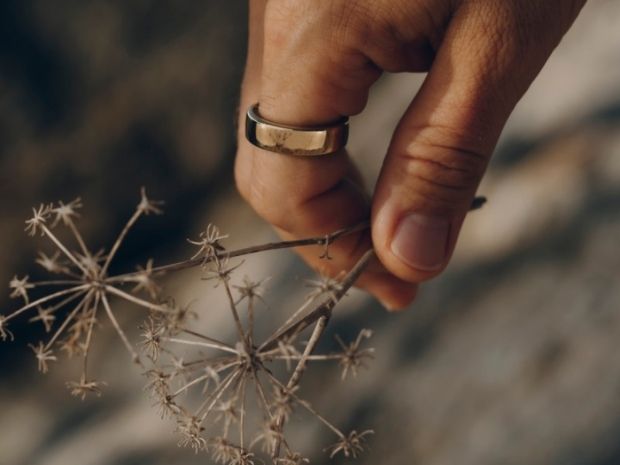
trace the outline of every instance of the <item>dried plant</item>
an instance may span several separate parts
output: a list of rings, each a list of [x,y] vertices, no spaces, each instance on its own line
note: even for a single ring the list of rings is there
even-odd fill
[[[299,397],[298,388],[309,363],[334,361],[340,364],[344,378],[349,373],[355,373],[372,354],[372,349],[362,349],[361,343],[372,334],[364,329],[354,342],[348,345],[337,338],[343,352],[324,355],[313,354],[335,306],[355,281],[372,256],[372,252],[366,253],[354,268],[338,282],[325,279],[309,283],[314,289],[298,309],[262,342],[258,343],[254,325],[258,303],[263,300],[262,282],[255,282],[245,277],[240,285],[232,284],[234,272],[239,266],[211,251],[203,257],[215,257],[203,265],[205,278],[214,282],[224,295],[236,335],[235,341],[227,342],[180,325],[170,325],[165,315],[158,315],[156,320],[152,319],[143,327],[143,347],[153,361],[161,362],[150,373],[152,395],[163,416],[172,416],[176,418],[181,439],[180,443],[197,451],[210,449],[215,461],[225,463],[255,463],[259,451],[271,456],[274,463],[306,463],[306,459],[292,448],[285,436],[285,427],[295,409],[305,410],[334,433],[336,444],[329,450],[351,455],[357,454],[362,446],[361,438],[371,431],[359,436],[354,432],[346,434],[313,408],[310,403]],[[201,349],[203,353],[190,360],[177,363],[179,351],[189,348]],[[280,365],[289,370],[285,379],[279,379]],[[311,329],[308,341],[301,340],[306,331]],[[250,421],[252,404],[258,410]],[[160,357],[161,353],[166,355],[164,362]],[[195,395],[188,396],[189,391],[195,391]],[[220,245],[218,253],[225,251]]]
[[[181,445],[197,451],[209,450],[217,463],[240,465],[265,463],[259,456],[266,453],[275,465],[298,465],[308,463],[307,459],[293,448],[286,436],[286,427],[296,411],[305,411],[334,434],[334,444],[325,449],[332,458],[338,453],[355,458],[363,451],[365,440],[372,430],[343,432],[300,396],[300,383],[310,363],[335,362],[340,366],[343,379],[358,372],[373,355],[373,349],[362,346],[371,335],[371,330],[364,329],[349,344],[336,335],[340,352],[317,355],[315,351],[335,308],[368,264],[374,252],[367,251],[352,269],[336,278],[322,277],[307,283],[311,290],[302,304],[278,327],[260,341],[256,329],[257,315],[266,307],[263,287],[267,279],[253,280],[247,277],[235,284],[236,273],[243,262],[233,262],[236,258],[263,251],[314,245],[323,245],[322,258],[329,259],[329,245],[341,237],[365,230],[369,224],[361,224],[320,237],[270,243],[229,251],[221,243],[228,237],[210,223],[197,240],[187,240],[196,248],[188,260],[156,267],[152,259],[134,272],[114,275],[109,273],[117,253],[134,224],[144,215],[161,213],[161,202],[150,201],[143,188],[137,207],[108,251],[92,252],[75,224],[82,204],[80,198],[68,203],[41,204],[26,222],[26,231],[33,236],[39,234],[46,237],[56,249],[51,253],[40,253],[35,262],[53,277],[43,281],[31,281],[29,276],[15,277],[9,283],[10,297],[22,300],[23,305],[13,312],[0,316],[0,340],[14,340],[14,335],[8,326],[13,319],[30,311],[30,323],[42,324],[50,338],[31,346],[41,372],[46,373],[57,358],[57,350],[81,357],[82,371],[79,380],[66,383],[72,395],[83,399],[89,394],[99,395],[105,383],[90,377],[88,362],[95,330],[104,319],[112,326],[136,364],[142,368],[148,379],[146,389],[153,398],[161,416],[175,418]],[[198,314],[188,305],[177,305],[171,297],[162,297],[162,287],[156,280],[165,274],[195,267],[202,269],[201,278],[211,282],[223,293],[235,335],[234,341],[225,341],[192,329]],[[120,299],[146,312],[139,345],[146,358],[141,358],[118,321],[112,304]],[[71,245],[61,241],[57,228],[66,228],[72,240]],[[193,349],[199,352],[186,361],[181,354]]]
[[[47,238],[55,249],[50,255],[41,251],[35,262],[53,277],[47,280],[31,282],[28,276],[22,278],[14,277],[9,284],[12,298],[18,298],[24,302],[22,307],[7,315],[0,316],[0,337],[5,340],[15,337],[7,327],[10,321],[26,312],[35,313],[28,321],[35,323],[40,322],[50,336],[47,340],[31,346],[35,354],[40,372],[45,373],[49,370],[49,363],[58,361],[56,351],[63,351],[69,356],[80,356],[82,360],[82,371],[79,381],[67,383],[72,394],[84,398],[88,392],[98,394],[103,383],[90,378],[88,372],[88,358],[93,340],[93,334],[100,319],[107,318],[136,363],[143,365],[137,352],[130,343],[113,310],[110,301],[114,298],[119,298],[144,309],[150,314],[158,313],[169,314],[175,310],[158,299],[159,288],[151,278],[152,261],[132,275],[117,279],[109,274],[109,270],[118,251],[130,230],[142,215],[161,214],[160,202],[150,200],[142,188],[140,202],[108,252],[100,251],[95,253],[87,245],[76,225],[82,203],[79,198],[67,203],[43,204],[33,210],[32,217],[26,221],[26,232],[32,236],[39,234]],[[68,230],[73,243],[69,245],[61,240],[57,230],[62,226]],[[129,292],[123,288],[128,284],[135,284]],[[146,298],[139,297],[143,293],[147,294]],[[31,294],[39,295],[31,299]]]

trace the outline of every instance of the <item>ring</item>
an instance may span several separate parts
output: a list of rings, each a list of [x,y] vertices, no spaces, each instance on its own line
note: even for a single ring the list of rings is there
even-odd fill
[[[307,127],[302,127],[279,124],[263,119],[258,112],[258,103],[249,106],[246,116],[245,132],[247,140],[255,146],[268,151],[295,156],[318,156],[332,154],[345,146],[348,139],[348,118],[346,117],[331,125]]]

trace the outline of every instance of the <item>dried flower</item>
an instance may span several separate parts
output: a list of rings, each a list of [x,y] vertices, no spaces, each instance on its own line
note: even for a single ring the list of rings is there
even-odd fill
[[[37,309],[38,314],[36,316],[29,319],[29,322],[35,322],[40,321],[44,326],[46,332],[49,333],[51,329],[56,318],[53,314],[53,309],[45,308],[41,306],[38,306]]]
[[[69,274],[70,272],[69,268],[64,264],[59,261],[60,254],[59,250],[51,256],[47,256],[44,252],[39,252],[39,257],[34,261],[41,266],[50,273],[55,274]]]
[[[7,339],[14,340],[14,336],[12,332],[7,328],[7,317],[4,315],[0,315],[0,338],[2,341],[6,341]]]
[[[56,355],[55,357],[52,351],[43,344],[43,342],[39,342],[37,346],[30,344],[29,345],[34,352],[38,363],[38,370],[42,373],[47,373],[49,368],[48,366],[48,362],[53,361],[57,361]]]
[[[355,341],[347,345],[342,340],[337,334],[335,337],[343,352],[340,359],[340,363],[342,370],[342,379],[344,380],[351,371],[354,377],[357,376],[359,368],[366,368],[365,361],[374,357],[374,349],[370,348],[366,349],[361,349],[360,346],[363,340],[372,337],[372,331],[364,328],[358,335]]]
[[[182,435],[179,445],[183,447],[189,447],[193,449],[195,453],[201,450],[207,450],[207,441],[200,435],[205,428],[202,428],[200,420],[194,416],[183,417],[178,423],[177,429]]]
[[[34,288],[35,286],[29,282],[29,276],[27,275],[20,279],[15,275],[9,283],[9,287],[12,291],[10,295],[11,298],[17,298],[22,297],[26,304],[29,304],[28,290]]]
[[[230,265],[231,258],[266,250],[307,245],[324,245],[324,258],[329,258],[329,245],[339,237],[362,230],[358,226],[316,238],[267,244],[227,252],[220,242],[228,237],[210,223],[196,241],[189,240],[197,249],[190,260],[154,267],[152,259],[132,273],[112,274],[113,263],[130,230],[142,215],[161,214],[160,203],[149,199],[142,187],[138,205],[110,248],[95,253],[88,247],[76,225],[82,203],[79,198],[67,203],[40,206],[26,222],[26,231],[32,235],[41,232],[55,247],[53,254],[40,253],[36,262],[55,276],[53,280],[31,283],[27,278],[14,277],[10,284],[11,296],[23,299],[25,304],[11,314],[0,316],[0,339],[5,340],[14,336],[7,328],[8,321],[30,310],[29,322],[41,322],[50,334],[48,342],[33,346],[40,370],[46,372],[50,361],[57,361],[53,349],[59,347],[70,355],[80,354],[83,368],[79,381],[66,383],[73,395],[84,399],[89,392],[100,396],[103,383],[91,380],[87,375],[88,357],[97,323],[106,318],[134,360],[143,367],[149,380],[147,386],[162,417],[174,416],[181,436],[179,444],[200,452],[212,444],[214,460],[231,465],[254,465],[258,460],[252,447],[260,443],[275,465],[301,465],[309,461],[290,449],[284,430],[295,408],[305,409],[340,439],[330,450],[332,456],[341,451],[346,456],[356,456],[363,448],[364,437],[371,432],[345,434],[298,395],[300,382],[312,362],[338,361],[343,369],[343,377],[356,372],[372,354],[372,349],[361,349],[361,342],[371,335],[365,329],[350,345],[337,338],[343,352],[339,354],[314,354],[334,307],[361,274],[373,255],[369,250],[350,271],[337,279],[326,277],[310,282],[311,291],[306,302],[261,343],[257,343],[255,331],[255,305],[258,300],[264,303],[263,281],[244,278],[241,284],[233,284],[234,273],[244,262]],[[226,305],[236,329],[236,339],[228,342],[225,336],[215,338],[194,330],[188,321],[198,315],[187,306],[177,306],[172,298],[161,299],[156,276],[200,265],[207,271],[203,279],[216,279],[225,296]],[[148,312],[140,345],[156,367],[147,371],[114,313],[112,299],[121,299]],[[209,438],[204,434],[208,422],[220,424],[221,435]],[[59,239],[54,228],[61,225],[70,231],[69,246]],[[198,349],[198,355],[183,359],[174,348],[180,347]],[[38,292],[49,287],[39,298],[30,302],[29,290],[36,288]],[[259,410],[258,415],[251,415],[247,404],[251,399]],[[286,364],[288,372],[271,366]],[[329,297],[315,304],[317,297]],[[198,397],[199,405],[189,406]],[[58,328],[52,331],[58,318]],[[301,337],[309,334],[307,341]]]
[[[79,218],[79,214],[77,212],[78,209],[82,208],[82,203],[79,197],[66,204],[59,200],[58,206],[50,208],[50,213],[54,214],[55,216],[54,220],[51,226],[54,227],[61,221],[66,227],[72,224],[73,220]]]
[[[361,433],[357,433],[355,430],[350,432],[348,436],[344,436],[336,443],[326,449],[329,453],[331,459],[340,452],[347,458],[352,457],[357,458],[360,453],[364,451],[365,436],[374,434],[374,431],[370,430],[366,430]]]
[[[89,393],[101,397],[101,388],[107,384],[104,382],[88,381],[83,374],[79,382],[67,382],[66,384],[70,391],[72,396],[80,397],[83,402]]]
[[[30,219],[26,220],[26,226],[25,231],[31,236],[33,236],[40,232],[43,234],[43,229],[46,222],[49,217],[51,210],[52,206],[49,204],[40,204],[39,209],[33,208],[33,215]]]
[[[157,361],[160,349],[161,337],[164,335],[165,329],[161,324],[156,322],[151,316],[145,325],[141,326],[143,339],[141,345],[144,349],[151,360]]]
[[[154,201],[148,198],[146,194],[146,190],[143,186],[140,191],[141,195],[141,199],[139,204],[137,208],[137,212],[147,215],[151,214],[155,214],[159,215],[163,213],[163,211],[160,207],[165,203],[162,201]]]
[[[192,256],[192,260],[201,256],[207,258],[215,257],[217,253],[226,249],[220,244],[221,240],[228,238],[228,235],[222,235],[218,227],[212,224],[208,224],[207,228],[199,234],[199,239],[195,241],[193,240],[187,239],[188,242],[199,247],[198,251]]]
[[[226,438],[219,436],[212,439],[211,443],[212,453],[212,457],[215,462],[225,464],[231,462],[235,456],[236,449]]]
[[[132,293],[136,294],[141,291],[145,291],[151,299],[156,299],[161,291],[161,287],[153,280],[153,259],[149,259],[145,267],[138,266],[136,275],[132,278],[136,284],[132,290]]]
[[[255,465],[254,454],[244,449],[238,448],[240,449],[235,449],[235,453],[234,453],[232,458],[229,462],[229,465]]]
[[[340,281],[337,280],[328,276],[321,275],[318,280],[307,280],[305,285],[313,290],[308,294],[306,298],[312,300],[318,297],[324,296],[328,296],[332,301],[337,302],[340,300],[339,293],[343,291]]]

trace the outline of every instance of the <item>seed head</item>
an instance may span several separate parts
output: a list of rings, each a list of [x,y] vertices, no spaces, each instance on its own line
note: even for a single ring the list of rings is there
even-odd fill
[[[221,240],[228,238],[228,235],[221,234],[219,228],[213,224],[210,223],[204,231],[200,233],[199,238],[197,241],[186,239],[189,243],[199,247],[197,252],[191,257],[194,259],[202,256],[206,259],[208,259],[216,256],[218,252],[225,250],[225,249],[220,243]]]
[[[12,332],[7,328],[8,324],[7,321],[7,317],[3,315],[0,315],[0,339],[3,341],[10,339],[11,341],[14,340],[14,336]]]
[[[29,276],[27,275],[20,279],[15,275],[9,283],[9,287],[12,291],[10,295],[11,298],[23,298],[26,304],[29,303],[28,290],[34,288],[35,286],[29,282]]]
[[[72,396],[80,397],[83,402],[89,393],[101,397],[101,388],[107,384],[103,382],[91,381],[87,380],[83,373],[79,382],[67,382],[66,384],[70,391]]]
[[[342,369],[342,378],[343,380],[348,376],[349,372],[354,376],[357,376],[359,368],[366,368],[366,361],[373,358],[374,350],[373,348],[361,349],[360,346],[364,339],[369,339],[372,335],[372,331],[364,328],[358,335],[355,341],[347,345],[342,340],[339,336],[336,335],[336,339],[343,351],[340,360],[340,365]]]
[[[67,226],[72,223],[73,219],[76,219],[80,216],[77,212],[78,209],[82,208],[82,203],[79,197],[66,204],[61,201],[58,202],[58,206],[50,208],[50,213],[54,214],[55,216],[54,220],[51,226],[54,227],[60,222]]]
[[[38,314],[35,316],[29,319],[29,322],[35,322],[40,321],[43,325],[46,332],[50,332],[54,322],[56,318],[53,314],[51,309],[48,309],[41,306],[37,307]]]
[[[51,212],[52,206],[51,204],[40,204],[39,208],[32,208],[33,215],[30,219],[26,220],[26,226],[25,231],[31,236],[33,236],[40,232],[43,234],[43,229],[42,227],[46,222]]]
[[[55,274],[67,274],[71,271],[59,260],[60,254],[59,250],[51,256],[47,256],[44,252],[39,252],[39,257],[34,261],[50,273]]]
[[[365,436],[374,434],[374,431],[370,430],[363,431],[362,433],[357,433],[355,430],[351,431],[347,437],[343,437],[336,443],[326,449],[330,454],[330,458],[332,458],[340,452],[347,458],[351,457],[356,458],[364,451],[365,443]]]
[[[141,198],[140,202],[137,207],[137,211],[144,215],[155,214],[159,215],[163,213],[163,211],[160,207],[165,203],[162,201],[156,201],[152,200],[147,197],[145,188],[143,186],[141,189]]]
[[[43,342],[39,342],[37,346],[30,344],[29,345],[34,352],[38,363],[38,370],[42,373],[47,373],[49,368],[48,366],[48,362],[53,361],[57,361],[57,357],[53,355],[53,351],[46,348]]]
[[[201,450],[207,450],[207,442],[201,435],[204,429],[201,425],[199,419],[194,416],[186,416],[178,420],[177,431],[183,436],[179,442],[178,445],[182,447],[189,447],[193,449],[196,454]]]

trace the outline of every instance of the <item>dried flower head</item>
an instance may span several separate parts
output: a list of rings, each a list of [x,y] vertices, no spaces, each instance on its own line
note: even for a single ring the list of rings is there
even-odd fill
[[[349,344],[345,344],[343,340],[337,335],[336,336],[337,341],[343,351],[341,355],[340,362],[342,370],[342,379],[344,380],[350,372],[355,378],[357,376],[359,368],[366,368],[366,361],[372,359],[374,356],[374,348],[361,349],[361,345],[364,339],[369,339],[372,335],[372,331],[364,328],[358,335],[355,341]]]
[[[37,315],[29,319],[29,322],[35,322],[40,321],[43,325],[48,334],[51,330],[53,325],[57,317],[53,314],[53,309],[49,308],[45,308],[41,306],[37,306]]]
[[[55,253],[49,256],[42,252],[39,252],[39,257],[34,261],[48,272],[54,274],[69,274],[71,270],[65,265],[67,264],[60,261],[60,252],[56,251]]]
[[[217,463],[227,464],[231,462],[234,458],[236,453],[236,447],[229,442],[226,438],[219,436],[211,439],[212,459]]]
[[[193,449],[196,454],[201,450],[207,450],[207,442],[201,435],[204,429],[201,425],[199,419],[193,416],[184,416],[178,422],[177,429],[182,436],[179,445],[185,447],[189,447]]]
[[[11,297],[23,299],[24,305],[11,313],[2,316],[0,322],[0,339],[5,340],[14,337],[6,328],[9,321],[27,312],[34,313],[28,320],[33,323],[42,323],[50,335],[48,341],[32,347],[37,358],[40,371],[46,372],[50,361],[57,361],[53,349],[58,348],[70,355],[80,355],[83,359],[83,370],[81,381],[71,383],[71,389],[81,396],[87,392],[99,392],[99,383],[87,381],[88,356],[98,321],[106,317],[135,361],[139,362],[137,354],[116,318],[111,301],[115,299],[121,299],[143,309],[149,314],[166,314],[170,310],[152,297],[157,286],[151,282],[153,268],[151,262],[137,272],[114,276],[109,275],[109,268],[131,228],[142,215],[156,212],[158,203],[148,200],[143,189],[140,202],[135,211],[108,251],[91,252],[75,223],[79,216],[77,210],[83,206],[79,198],[68,203],[44,204],[33,210],[33,216],[26,221],[26,231],[31,235],[39,233],[46,237],[54,248],[52,253],[39,253],[36,263],[55,276],[51,280],[30,282],[28,275],[22,278],[14,277],[9,284]],[[148,300],[135,296],[125,290],[126,286],[133,283],[136,290],[147,289],[149,296]],[[69,244],[62,241],[52,228],[59,225],[66,227],[69,233]],[[50,226],[49,221],[53,214],[54,219]]]
[[[29,302],[28,290],[33,289],[34,285],[29,282],[29,276],[27,275],[20,279],[15,275],[9,283],[9,287],[12,291],[10,295],[11,298],[22,298],[27,305]]]
[[[4,315],[0,315],[0,340],[5,341],[9,339],[11,340],[15,339],[13,333],[6,327],[8,326],[7,321],[7,317]]]
[[[154,300],[157,299],[161,291],[161,287],[155,282],[153,274],[153,259],[149,259],[145,267],[139,266],[137,268],[137,272],[132,279],[136,283],[131,292],[136,294],[142,291],[146,292],[150,298]]]
[[[79,381],[75,382],[67,382],[66,384],[68,388],[73,396],[78,397],[83,401],[88,394],[93,394],[100,398],[102,392],[101,388],[107,384],[104,382],[90,381],[86,379],[83,374]]]
[[[334,425],[298,395],[300,381],[308,365],[313,362],[332,361],[346,363],[350,371],[356,370],[367,356],[368,349],[361,349],[361,344],[369,335],[369,331],[362,331],[356,340],[349,345],[343,344],[343,353],[322,355],[313,354],[335,303],[339,301],[364,267],[364,262],[344,277],[341,282],[321,281],[321,291],[314,294],[262,343],[256,343],[253,302],[262,297],[258,284],[245,278],[240,286],[233,284],[234,273],[238,266],[229,266],[226,259],[214,260],[210,277],[217,279],[216,287],[222,288],[236,332],[236,341],[228,342],[196,331],[183,324],[167,325],[154,342],[152,327],[147,326],[144,349],[149,350],[156,343],[160,353],[158,377],[165,389],[156,388],[160,406],[174,403],[182,436],[180,444],[199,450],[204,448],[198,437],[209,441],[215,461],[228,464],[248,464],[257,461],[254,448],[259,446],[265,454],[271,456],[274,464],[297,464],[308,463],[304,457],[292,452],[284,431],[294,409],[300,408],[311,414],[343,441],[342,450],[358,452],[364,434],[346,436]],[[178,348],[201,350],[197,359],[179,362],[175,356]],[[291,368],[287,381],[278,379],[274,373],[281,371],[268,365],[282,363]],[[246,415],[246,400],[253,391],[259,415]],[[221,426],[220,434],[214,437],[203,436],[207,424]],[[196,395],[183,396],[191,390],[200,395],[201,402],[195,407],[189,405]],[[307,342],[300,338],[306,328],[314,328]],[[239,290],[240,298],[233,297],[233,289]],[[250,417],[256,423],[250,434]],[[172,363],[165,364],[166,358],[172,358]],[[367,263],[371,255],[367,254],[364,259]],[[316,301],[315,308],[309,307]]]
[[[151,360],[156,361],[158,360],[160,350],[161,338],[165,332],[165,328],[160,321],[155,320],[153,317],[149,317],[146,323],[139,328],[142,330],[142,340],[141,345]]]
[[[339,280],[325,275],[321,275],[318,280],[307,280],[306,286],[312,289],[310,293],[307,296],[308,300],[325,296],[329,296],[334,302],[338,302],[341,298],[337,296],[342,290],[342,286]]]
[[[200,257],[209,258],[216,257],[218,252],[224,251],[225,249],[220,243],[221,240],[228,238],[228,235],[221,234],[219,228],[212,224],[208,224],[207,228],[202,232],[200,234],[198,240],[186,239],[189,243],[199,247],[198,249],[192,257],[192,259]]]
[[[54,214],[55,216],[54,220],[51,226],[54,227],[61,221],[65,226],[69,226],[73,224],[73,221],[79,218],[79,213],[78,215],[77,210],[82,208],[82,203],[79,197],[66,204],[61,201],[59,201],[56,207],[51,206],[50,213]]]
[[[143,186],[140,191],[141,197],[140,203],[138,204],[137,211],[141,214],[147,215],[152,214],[160,215],[164,212],[160,207],[165,203],[162,201],[156,201],[149,199],[146,193],[146,190]]]
[[[340,237],[360,231],[368,225],[355,226],[319,237],[273,243],[227,251],[221,243],[227,236],[210,223],[197,239],[188,241],[197,247],[190,260],[154,267],[152,258],[134,272],[116,274],[114,261],[129,232],[142,216],[161,213],[160,202],[150,200],[142,187],[139,203],[111,247],[95,252],[87,244],[76,225],[82,203],[79,198],[67,203],[41,205],[26,222],[26,231],[31,235],[40,234],[46,237],[54,248],[51,253],[40,253],[35,262],[55,277],[47,281],[35,281],[15,276],[10,284],[11,296],[23,300],[24,304],[12,313],[0,316],[0,337],[3,341],[14,337],[7,327],[10,320],[28,312],[30,322],[43,324],[49,334],[47,341],[32,346],[40,370],[46,373],[50,361],[56,361],[55,349],[82,357],[82,370],[79,381],[66,383],[73,395],[83,399],[89,394],[100,395],[103,384],[87,376],[93,334],[106,319],[134,361],[143,367],[149,380],[147,387],[162,417],[175,417],[181,438],[179,444],[199,452],[211,446],[214,460],[229,465],[251,465],[261,462],[254,447],[260,445],[276,465],[301,465],[309,461],[291,449],[286,432],[294,410],[305,411],[337,436],[338,442],[329,448],[331,457],[339,452],[354,457],[363,449],[364,439],[371,431],[343,433],[299,394],[299,386],[309,366],[321,362],[338,362],[343,370],[343,377],[356,373],[372,355],[372,349],[361,348],[371,332],[364,329],[351,344],[337,338],[343,352],[327,354],[315,353],[334,308],[361,274],[373,256],[372,250],[365,253],[352,270],[335,278],[325,276],[309,283],[311,291],[302,305],[266,338],[256,332],[255,319],[265,304],[263,286],[265,280],[244,279],[235,284],[237,270],[244,262],[231,263],[231,259],[267,250],[310,245],[324,245],[324,258],[329,258],[329,246]],[[189,321],[198,314],[187,306],[177,306],[172,298],[162,299],[158,277],[164,274],[202,265],[205,280],[214,279],[222,292],[235,332],[233,341],[225,335],[214,337],[195,330]],[[114,305],[118,299],[146,311],[140,346],[155,366],[147,371],[116,316]],[[69,241],[61,241],[55,228],[61,226],[68,231]],[[207,435],[208,425],[219,428],[215,436]]]
[[[45,224],[51,212],[52,206],[49,204],[40,204],[39,208],[32,208],[33,216],[26,221],[26,226],[25,231],[31,236],[33,236],[40,232],[43,234],[45,228]]]
[[[340,440],[326,449],[329,453],[331,459],[339,453],[341,453],[347,458],[351,457],[356,458],[364,451],[365,443],[365,437],[375,433],[371,430],[366,430],[361,433],[357,433],[355,430],[350,432],[348,436],[342,436]]]
[[[38,363],[38,368],[41,373],[47,373],[49,368],[48,362],[53,361],[57,361],[57,357],[53,355],[53,352],[40,341],[37,346],[30,344],[29,345],[34,352]]]

